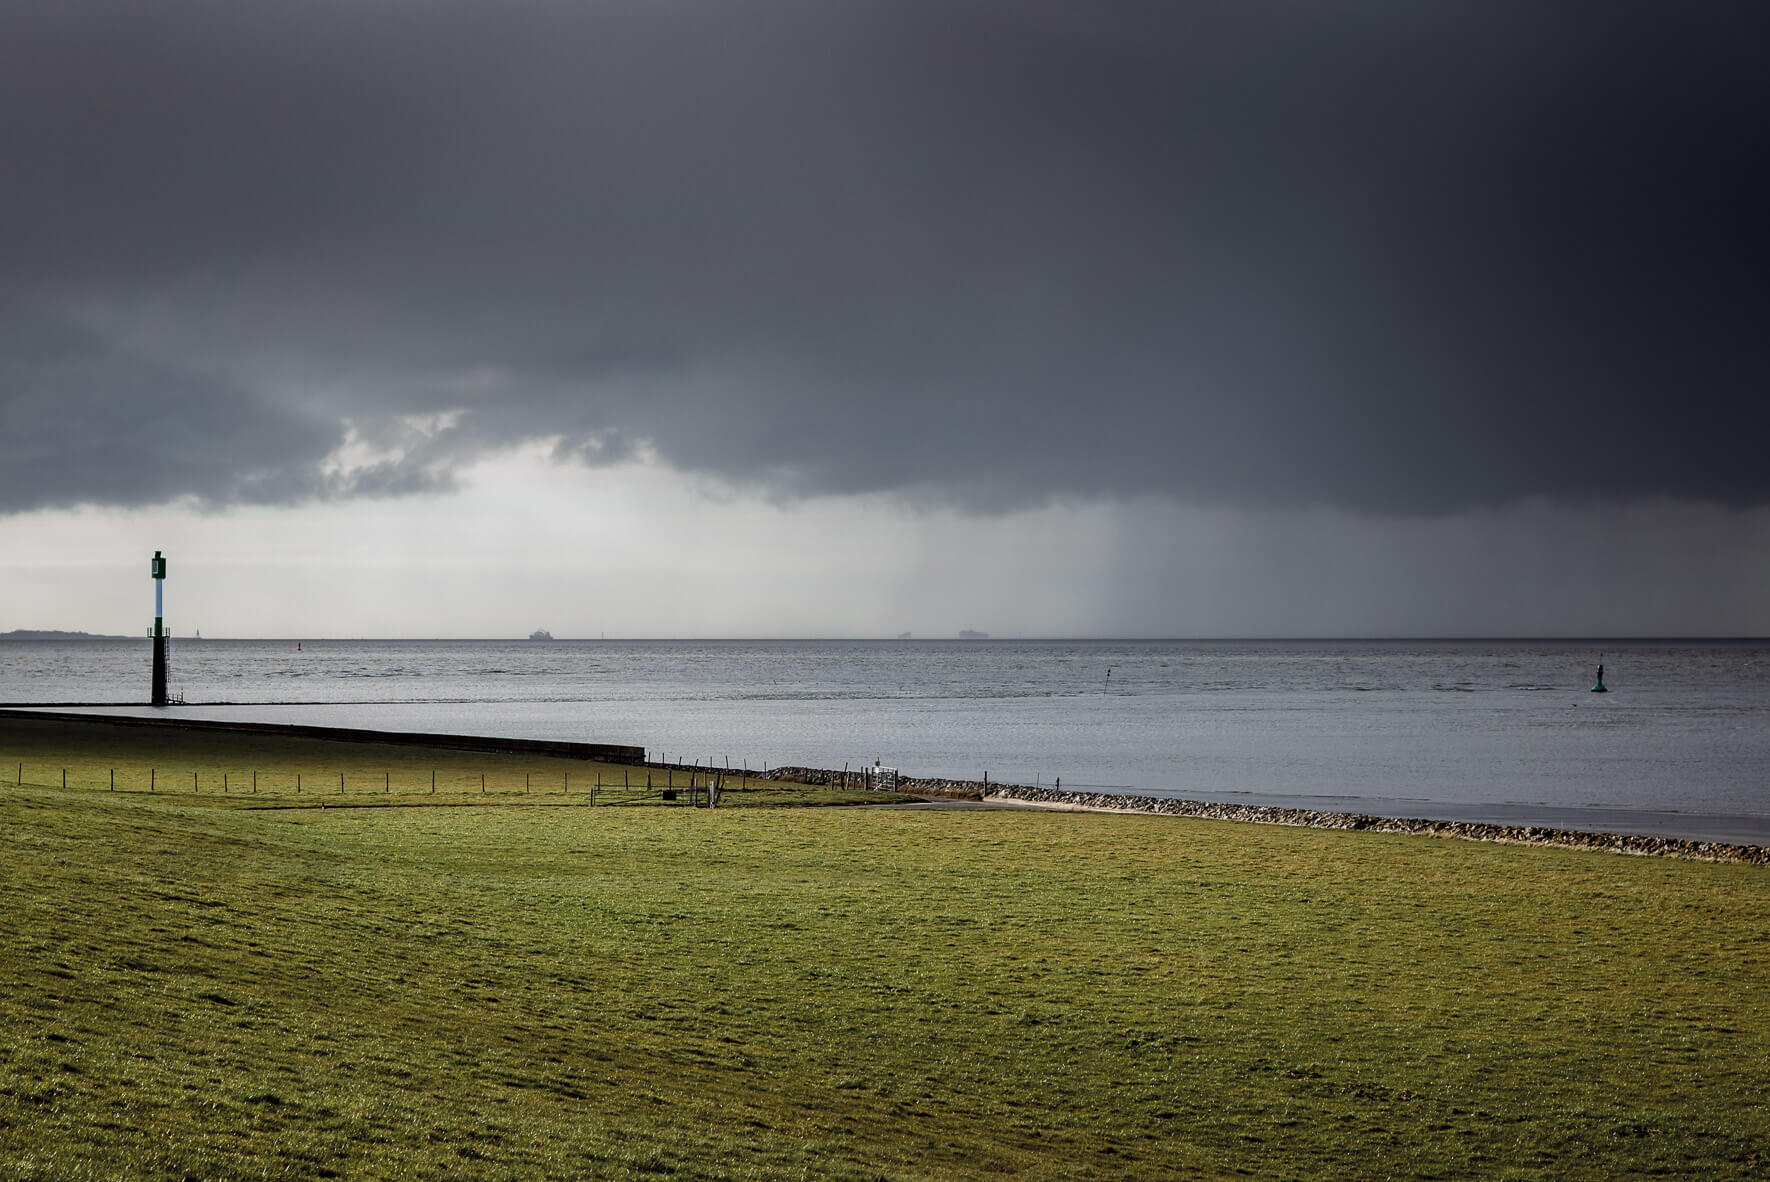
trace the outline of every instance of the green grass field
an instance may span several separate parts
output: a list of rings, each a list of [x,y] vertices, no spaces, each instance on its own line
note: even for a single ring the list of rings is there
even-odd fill
[[[0,783],[0,1177],[170,1177],[1138,1177],[1465,1178],[1763,1177],[1770,1168],[1770,876],[1764,868],[1168,818],[1020,811],[536,807],[518,788],[482,801],[413,791],[386,808],[317,808],[307,800],[118,791]],[[432,753],[464,779],[487,757]]]

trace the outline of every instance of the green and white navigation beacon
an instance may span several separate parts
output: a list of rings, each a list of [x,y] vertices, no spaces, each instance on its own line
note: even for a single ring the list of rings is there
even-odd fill
[[[151,572],[155,588],[155,616],[153,630],[153,653],[151,695],[151,705],[158,707],[167,706],[167,681],[166,636],[163,624],[163,588],[167,564],[160,551],[156,550],[151,563]]]

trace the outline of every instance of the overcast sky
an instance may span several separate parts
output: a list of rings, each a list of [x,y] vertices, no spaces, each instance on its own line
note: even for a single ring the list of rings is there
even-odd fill
[[[1770,467],[1759,405],[1770,386],[1770,15],[1761,3],[1572,4],[832,2],[100,2],[9,4],[0,59],[0,626],[140,630],[152,549],[173,555],[172,621],[236,635],[738,635],[1023,634],[1027,635],[1770,634]]]

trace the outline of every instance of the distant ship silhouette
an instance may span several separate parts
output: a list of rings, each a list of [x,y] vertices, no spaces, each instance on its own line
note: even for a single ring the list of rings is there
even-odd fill
[[[551,633],[545,630],[537,630],[530,634],[529,639],[533,641],[552,641],[554,638]]]

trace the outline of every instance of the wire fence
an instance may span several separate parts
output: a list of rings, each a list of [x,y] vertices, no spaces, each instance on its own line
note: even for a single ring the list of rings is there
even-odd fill
[[[556,797],[587,805],[660,804],[716,808],[721,792],[732,787],[783,786],[737,773],[646,767],[535,772],[501,768],[471,771],[427,769],[331,770],[168,768],[152,765],[45,764],[16,760],[0,767],[0,776],[11,770],[14,786],[77,788],[127,793],[244,796],[270,798],[379,797],[385,799],[417,797]]]

